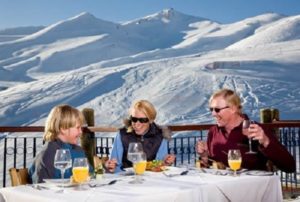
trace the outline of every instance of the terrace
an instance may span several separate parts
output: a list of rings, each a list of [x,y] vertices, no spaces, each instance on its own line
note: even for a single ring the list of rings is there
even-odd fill
[[[8,176],[8,169],[12,167],[20,168],[23,167],[29,167],[33,159],[39,151],[44,143],[42,139],[42,133],[45,127],[39,126],[29,126],[25,127],[0,127],[0,144],[2,164],[0,171],[2,174],[0,178],[2,181],[2,187],[10,186],[10,180]],[[276,169],[276,174],[280,176],[283,190],[291,196],[296,195],[300,186],[300,161],[299,157],[300,147],[300,122],[296,121],[283,121],[279,122],[269,123],[262,124],[273,128],[276,132],[280,141],[295,158],[297,168],[295,173],[286,173]],[[172,153],[176,155],[176,160],[175,165],[182,164],[188,164],[193,166],[197,157],[194,147],[197,140],[205,140],[208,129],[213,125],[208,124],[204,125],[172,125],[168,126],[172,133],[172,139],[169,143],[169,153]],[[114,135],[118,128],[108,127],[84,127],[83,129],[84,133],[82,141],[83,142],[96,145],[92,147],[92,152],[101,157],[109,156],[114,139]]]

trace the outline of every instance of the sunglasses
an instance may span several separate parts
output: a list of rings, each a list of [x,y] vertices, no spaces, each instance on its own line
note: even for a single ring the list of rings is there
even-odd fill
[[[228,106],[221,108],[209,108],[211,112],[216,111],[214,112],[218,113],[222,110],[230,107]]]
[[[138,121],[141,123],[148,123],[149,121],[149,119],[147,118],[142,118],[132,117],[131,115],[130,120],[135,123]]]

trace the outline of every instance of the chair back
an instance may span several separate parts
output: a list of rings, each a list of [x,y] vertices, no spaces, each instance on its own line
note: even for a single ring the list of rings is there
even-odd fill
[[[94,168],[97,168],[99,164],[105,165],[104,164],[108,159],[108,157],[100,157],[95,155],[93,156]]]
[[[10,176],[11,180],[11,186],[15,186],[24,185],[29,183],[29,178],[28,169],[26,168],[10,168],[9,171]]]

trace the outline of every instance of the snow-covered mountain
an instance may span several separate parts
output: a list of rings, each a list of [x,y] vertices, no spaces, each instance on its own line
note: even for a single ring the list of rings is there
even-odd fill
[[[2,30],[0,30],[0,42],[2,42],[14,40],[21,38],[25,36],[36,32],[44,28],[43,26],[31,26],[29,27],[23,27],[9,28]]]
[[[127,116],[127,110],[133,101],[140,99],[148,99],[155,105],[158,111],[157,123],[164,124],[212,123],[207,101],[215,90],[226,87],[236,90],[242,97],[245,110],[253,119],[259,120],[259,109],[268,107],[279,108],[282,119],[299,119],[300,107],[300,84],[298,76],[300,72],[300,28],[300,16],[284,16],[274,13],[268,13],[229,24],[223,24],[203,18],[186,15],[172,9],[167,9],[152,15],[120,24],[101,20],[88,13],[82,13],[77,16],[56,23],[38,30],[21,38],[0,42],[0,125],[42,125],[50,109],[56,104],[68,103],[81,109],[87,107],[95,109],[96,125],[107,125],[120,126],[122,119]]]

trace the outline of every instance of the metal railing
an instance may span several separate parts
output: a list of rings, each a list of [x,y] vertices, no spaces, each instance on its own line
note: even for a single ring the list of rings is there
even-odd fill
[[[0,182],[2,179],[2,186],[4,187],[10,183],[10,180],[7,174],[10,167],[29,167],[33,159],[40,150],[44,144],[41,133],[44,129],[44,127],[36,126],[30,126],[28,127],[0,127],[0,159],[2,159],[3,163],[0,169],[2,176],[0,174]],[[199,138],[205,140],[208,130],[212,125],[208,124],[206,125],[194,125],[172,126],[168,126],[172,133],[172,139],[168,145],[169,153],[172,153],[176,155],[176,160],[175,165],[182,164],[194,164],[196,156],[195,147],[196,142]],[[280,141],[294,157],[296,161],[296,172],[288,174],[280,171],[276,173],[282,178],[281,179],[282,186],[289,190],[292,193],[300,188],[300,161],[299,157],[300,151],[300,122],[275,122],[277,123],[266,124],[262,124],[277,130],[277,134]],[[112,145],[114,140],[114,135],[118,128],[100,127],[84,127],[84,131],[96,132],[96,152],[98,156],[106,157],[110,154]],[[33,133],[39,132],[40,134],[28,135],[28,132]],[[107,136],[108,133],[112,133],[111,136]]]

